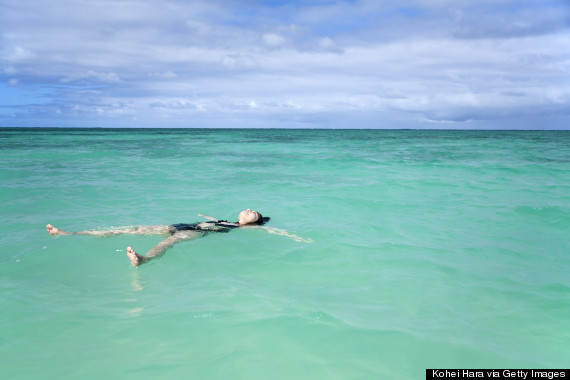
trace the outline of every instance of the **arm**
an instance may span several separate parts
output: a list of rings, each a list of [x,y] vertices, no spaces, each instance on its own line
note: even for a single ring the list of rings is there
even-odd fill
[[[197,215],[205,218],[211,221],[217,222],[219,220],[215,218],[207,215],[201,214],[199,214]]]
[[[290,233],[285,230],[271,227],[262,226],[258,226],[257,228],[264,229],[266,232],[283,236],[290,238],[298,242],[308,243],[312,243],[314,241],[311,239],[306,239],[296,235]]]

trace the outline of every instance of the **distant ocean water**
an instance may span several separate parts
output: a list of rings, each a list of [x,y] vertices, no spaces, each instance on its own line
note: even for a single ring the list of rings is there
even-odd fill
[[[9,379],[139,378],[143,379],[422,379],[427,368],[568,368],[570,360],[570,131],[474,131],[107,129],[0,129],[0,378]],[[129,245],[143,253],[162,239],[156,236],[118,236],[105,239],[86,236],[50,237],[44,229],[47,223],[69,230],[104,229],[127,225],[167,224],[199,221],[198,212],[233,221],[241,209],[252,208],[271,218],[269,225],[313,241],[308,243],[253,229],[236,230],[178,244],[163,257],[138,268],[132,267],[124,252]]]

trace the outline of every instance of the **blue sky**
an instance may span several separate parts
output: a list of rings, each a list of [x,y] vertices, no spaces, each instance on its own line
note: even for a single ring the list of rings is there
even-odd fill
[[[0,0],[0,126],[93,127],[222,127],[323,128],[427,128],[570,129],[570,0],[463,0],[243,1],[215,0]]]

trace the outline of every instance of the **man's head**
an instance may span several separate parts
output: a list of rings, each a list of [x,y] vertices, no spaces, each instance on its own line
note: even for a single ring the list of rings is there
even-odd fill
[[[253,224],[260,224],[264,221],[262,216],[259,212],[248,209],[243,211],[239,214],[238,221],[239,225]]]

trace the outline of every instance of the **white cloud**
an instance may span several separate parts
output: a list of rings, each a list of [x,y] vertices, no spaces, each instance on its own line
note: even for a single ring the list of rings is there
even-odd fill
[[[281,45],[285,42],[285,38],[280,35],[273,33],[267,33],[269,34],[264,34],[262,37],[264,43],[268,46],[272,47],[276,47]]]
[[[20,46],[17,46],[13,47],[11,52],[8,54],[7,61],[18,62],[24,61],[28,61],[33,59],[36,58],[36,54],[29,50],[21,47]]]
[[[68,75],[61,79],[61,83],[67,83],[76,81],[80,81],[86,79],[94,79],[99,82],[103,82],[114,83],[121,82],[118,74],[113,72],[98,72],[90,70],[82,73],[72,74]]]
[[[333,40],[328,37],[324,37],[319,40],[319,46],[326,49],[334,48],[336,46]]]
[[[221,61],[222,65],[228,68],[233,69],[250,69],[258,67],[259,63],[253,55],[247,54],[248,55],[242,54],[229,54],[222,57]]]
[[[162,79],[173,79],[178,77],[178,76],[175,72],[171,71],[167,71],[163,72],[153,72],[148,74],[150,77]]]
[[[186,25],[191,29],[198,33],[198,34],[203,35],[210,33],[212,31],[212,27],[206,23],[200,21],[194,20],[186,20]]]
[[[9,75],[13,75],[17,73],[17,70],[12,66],[6,66],[8,67],[4,67],[3,70],[4,74]]]
[[[191,7],[182,1],[139,1],[119,2],[106,0],[38,2],[29,1],[11,3],[9,11],[0,17],[3,47],[0,56],[4,84],[19,78],[18,87],[54,86],[44,107],[57,107],[63,115],[140,116],[186,119],[189,115],[210,115],[213,120],[220,114],[265,119],[278,115],[284,120],[310,119],[311,114],[373,115],[377,118],[442,121],[484,120],[523,112],[530,113],[563,112],[569,108],[570,31],[560,23],[569,14],[560,11],[555,0],[539,3],[527,2],[514,11],[507,10],[514,0],[470,2],[417,0],[404,9],[397,2],[379,1],[336,2],[317,5],[271,7],[246,3],[238,9],[226,2],[194,2]]]

